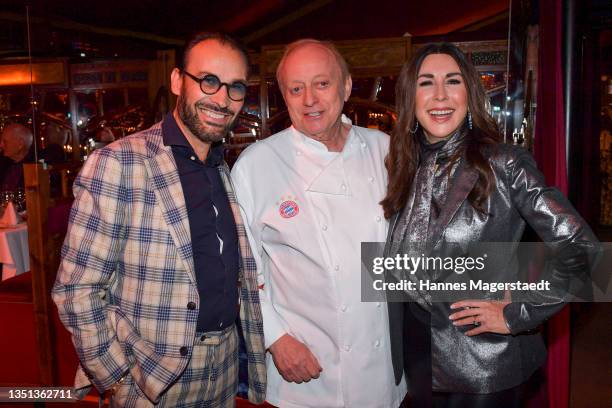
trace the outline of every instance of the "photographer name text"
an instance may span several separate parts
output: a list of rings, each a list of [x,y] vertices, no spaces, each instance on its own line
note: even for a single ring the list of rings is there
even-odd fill
[[[521,281],[509,282],[489,282],[481,280],[470,280],[467,282],[433,282],[429,280],[421,280],[416,282],[405,279],[394,282],[386,282],[381,279],[373,280],[373,288],[377,291],[413,291],[417,290],[422,291],[463,291],[470,290],[494,292],[501,291],[546,291],[550,290],[550,282],[546,280],[542,280],[535,282],[525,282]]]

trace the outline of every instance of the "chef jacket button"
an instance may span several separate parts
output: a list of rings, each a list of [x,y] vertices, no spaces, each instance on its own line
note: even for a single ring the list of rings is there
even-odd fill
[[[189,303],[188,301],[187,308],[190,310],[194,310],[196,309],[196,305],[195,302],[190,301]]]
[[[376,340],[374,344],[374,346],[378,348],[379,346],[380,348],[380,340]]]
[[[370,177],[367,179],[371,182],[374,182],[374,177]]]
[[[382,220],[381,216],[377,216],[376,219],[377,222],[380,222]]]
[[[190,160],[194,161],[195,160],[195,156],[191,155],[193,156],[190,156]]]
[[[351,350],[351,346],[349,345],[345,345],[344,348],[345,351],[348,352]]]
[[[381,306],[381,302],[377,302],[376,305],[379,309]]]
[[[323,232],[324,231],[327,231],[328,227],[325,223],[322,227]]]
[[[345,183],[341,184],[341,188],[342,190],[346,190],[346,188],[347,188],[345,184],[343,184]]]
[[[367,146],[365,142],[364,142],[362,142],[360,143],[362,148],[368,147]]]
[[[342,305],[341,307],[341,311],[344,312],[347,310],[347,306],[346,305]]]
[[[188,348],[189,347],[184,346],[182,347],[181,347],[179,351],[181,356],[187,356],[189,351]]]
[[[339,271],[340,267],[339,265],[335,265],[334,268],[336,271]]]

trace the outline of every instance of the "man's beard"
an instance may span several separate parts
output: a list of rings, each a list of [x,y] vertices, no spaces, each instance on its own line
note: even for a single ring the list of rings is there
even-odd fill
[[[178,104],[178,111],[180,119],[193,135],[203,142],[208,143],[213,143],[221,141],[227,135],[234,125],[237,117],[232,120],[226,125],[222,127],[209,126],[207,128],[198,115],[197,109],[204,108],[213,111],[234,116],[234,112],[227,108],[220,108],[212,104],[207,104],[203,102],[196,102],[192,108],[187,104],[184,97],[179,97]]]

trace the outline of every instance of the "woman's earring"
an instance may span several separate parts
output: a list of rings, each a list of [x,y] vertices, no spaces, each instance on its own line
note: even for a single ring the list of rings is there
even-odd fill
[[[468,126],[469,130],[471,130],[473,129],[473,125],[472,116],[470,111],[469,110],[467,114]]]
[[[419,125],[418,121],[415,121],[415,128],[413,129],[409,129],[410,133],[415,134],[417,132]]]

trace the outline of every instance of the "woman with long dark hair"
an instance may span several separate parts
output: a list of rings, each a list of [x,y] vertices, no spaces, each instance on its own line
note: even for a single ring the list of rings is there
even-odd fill
[[[527,222],[557,255],[559,267],[550,279],[553,287],[565,287],[566,271],[562,265],[573,265],[572,273],[586,269],[588,257],[598,246],[592,231],[558,190],[547,187],[530,154],[522,148],[501,143],[501,137],[494,121],[486,111],[486,94],[474,67],[457,47],[447,42],[425,45],[402,68],[396,87],[396,98],[399,116],[386,162],[389,175],[388,191],[382,205],[391,225],[385,250],[387,257],[405,253],[417,256],[457,256],[457,247],[464,248],[475,243],[518,243]],[[454,300],[437,299],[434,292],[421,288],[405,292],[408,302],[389,304],[390,331],[394,369],[397,381],[405,373],[411,390],[413,406],[460,407],[521,407],[522,387],[545,360],[545,349],[537,327],[562,307],[565,300],[562,294],[552,291],[523,299],[508,291],[488,292],[478,299],[456,290]],[[516,245],[510,245],[510,261],[488,272],[490,282],[511,282],[518,279],[518,266],[512,259]],[[457,279],[458,274],[426,269],[408,277],[435,282]],[[495,253],[489,257],[501,259],[503,255]]]

